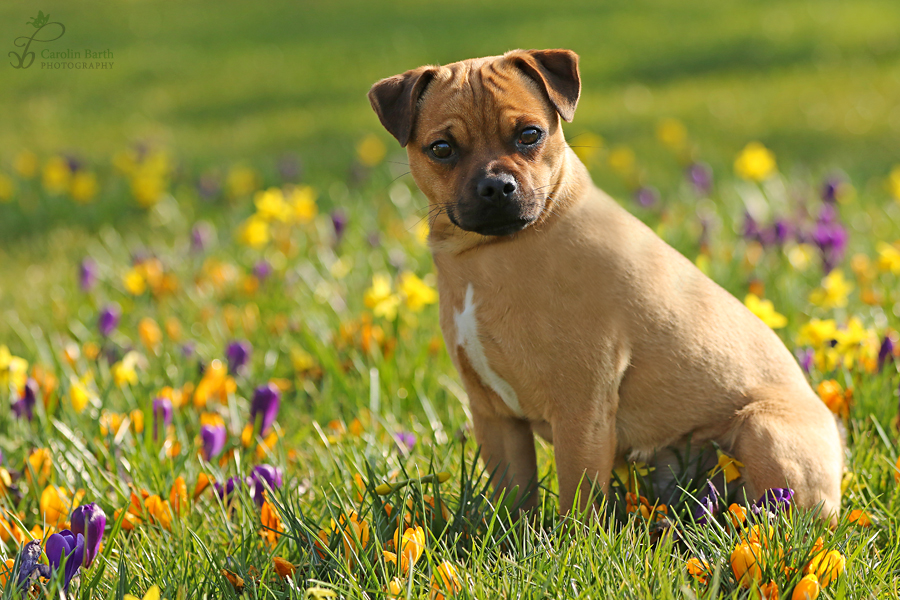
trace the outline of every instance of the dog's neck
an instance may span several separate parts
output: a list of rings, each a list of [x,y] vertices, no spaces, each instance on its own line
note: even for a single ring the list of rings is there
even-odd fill
[[[487,236],[463,230],[446,219],[434,224],[429,236],[429,245],[434,256],[440,255],[449,256],[458,255],[474,248],[489,244],[514,242],[519,237],[533,234],[536,229],[546,230],[565,217],[575,204],[585,197],[584,189],[592,185],[592,181],[586,168],[571,148],[567,147],[560,168],[554,177],[555,181],[547,198],[547,205],[537,220],[524,230],[508,236]]]

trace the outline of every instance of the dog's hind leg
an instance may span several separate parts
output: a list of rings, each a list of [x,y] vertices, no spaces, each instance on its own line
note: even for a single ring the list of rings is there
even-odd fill
[[[751,396],[758,399],[746,406],[738,413],[732,439],[734,456],[745,465],[743,470],[747,485],[748,498],[752,501],[760,497],[767,489],[790,487],[794,492],[794,503],[804,508],[814,508],[821,505],[822,517],[835,523],[840,509],[843,451],[834,417],[809,389],[799,391],[785,400],[781,399],[785,392],[768,390],[754,392]],[[784,406],[785,401],[791,403],[789,409]]]

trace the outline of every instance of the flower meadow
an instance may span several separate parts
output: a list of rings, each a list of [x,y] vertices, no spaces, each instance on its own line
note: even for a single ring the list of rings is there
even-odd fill
[[[683,177],[657,182],[632,150],[587,132],[569,137],[571,145],[595,174],[619,181],[621,202],[745,304],[784,339],[844,432],[846,446],[842,512],[836,527],[793,505],[790,488],[768,490],[761,498],[746,498],[740,486],[742,464],[718,447],[697,448],[717,465],[710,472],[689,454],[676,466],[677,490],[656,490],[650,466],[638,462],[618,465],[609,495],[594,515],[559,516],[551,447],[539,442],[542,508],[520,519],[512,499],[493,494],[467,424],[467,402],[440,337],[434,276],[427,245],[428,205],[407,174],[404,154],[393,155],[375,134],[361,138],[344,172],[324,186],[307,183],[297,158],[195,171],[165,147],[141,143],[96,164],[72,155],[41,156],[25,150],[0,168],[0,221],[22,229],[62,215],[73,225],[48,234],[45,246],[5,250],[0,353],[0,597],[137,598],[706,598],[891,598],[900,596],[900,431],[898,425],[900,333],[900,166],[876,181],[856,182],[845,172],[781,172],[776,154],[753,140],[735,155],[732,169],[713,171],[681,121],[659,122],[656,135]]]

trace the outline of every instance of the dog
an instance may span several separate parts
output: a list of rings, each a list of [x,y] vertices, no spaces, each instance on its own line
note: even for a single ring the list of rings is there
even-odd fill
[[[795,505],[819,508],[834,523],[841,503],[842,448],[835,418],[812,390],[798,364],[776,334],[742,304],[597,187],[565,139],[560,120],[572,121],[581,91],[578,55],[566,49],[509,52],[440,66],[423,66],[377,82],[367,95],[383,126],[407,149],[412,177],[429,201],[429,244],[436,267],[441,329],[448,350],[469,397],[475,436],[496,489],[515,490],[525,510],[537,506],[535,432],[554,444],[561,512],[590,509],[594,485],[606,494],[615,462],[625,457],[648,457],[667,448],[712,441],[742,462],[747,498],[757,497],[770,488],[792,487]]]

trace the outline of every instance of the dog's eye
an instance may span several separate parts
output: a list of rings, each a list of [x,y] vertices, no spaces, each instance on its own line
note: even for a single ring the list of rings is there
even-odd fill
[[[441,140],[434,143],[430,146],[430,150],[433,156],[439,159],[445,159],[451,156],[452,152],[452,148],[448,142]]]
[[[520,134],[518,141],[519,144],[529,146],[527,145],[532,145],[539,141],[541,137],[541,131],[535,127],[527,127]]]

